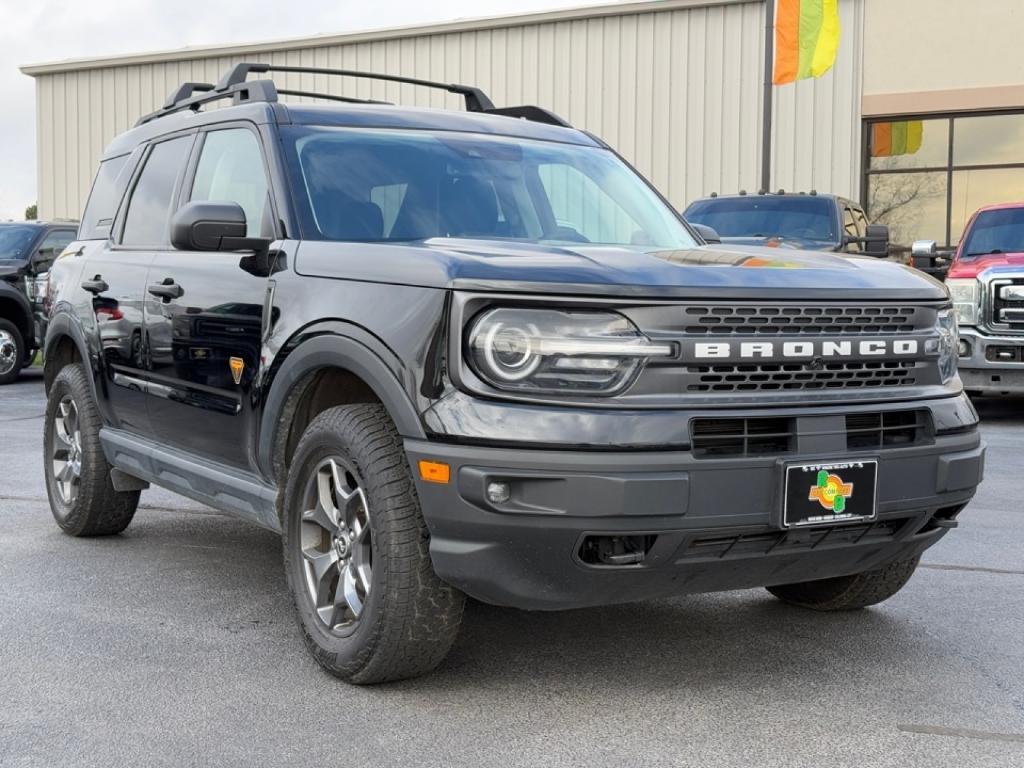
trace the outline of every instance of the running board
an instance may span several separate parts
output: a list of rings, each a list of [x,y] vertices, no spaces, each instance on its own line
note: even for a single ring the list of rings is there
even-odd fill
[[[142,437],[104,426],[100,432],[100,441],[108,463],[117,470],[143,481],[149,482],[279,533],[281,528],[275,505],[277,490],[253,474],[214,462],[200,460]]]

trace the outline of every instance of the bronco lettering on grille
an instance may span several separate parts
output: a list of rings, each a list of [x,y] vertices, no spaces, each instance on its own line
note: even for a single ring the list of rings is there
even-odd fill
[[[778,358],[794,359],[839,358],[904,357],[917,355],[920,348],[919,339],[875,339],[855,341],[810,340],[775,342],[771,341],[717,342],[694,342],[692,349],[692,359],[699,360]]]

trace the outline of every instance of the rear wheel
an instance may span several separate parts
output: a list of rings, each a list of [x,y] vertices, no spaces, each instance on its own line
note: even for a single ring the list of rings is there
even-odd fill
[[[897,561],[876,570],[853,575],[793,584],[766,587],[770,593],[787,603],[819,611],[843,611],[861,609],[881,602],[893,596],[910,580],[919,562],[919,556],[905,560]]]
[[[24,340],[20,331],[16,325],[9,320],[0,318],[0,385],[10,384],[18,378],[26,352]]]
[[[331,408],[318,416],[305,431],[292,460],[287,485],[283,541],[286,572],[307,646],[320,665],[346,681],[363,685],[418,676],[434,669],[445,657],[457,634],[465,601],[462,594],[436,577],[429,556],[429,537],[400,437],[382,406],[365,404]]]
[[[73,536],[93,536],[117,534],[124,530],[132,520],[139,500],[140,491],[117,492],[112,485],[110,470],[99,441],[101,419],[90,389],[86,372],[79,363],[62,368],[51,386],[45,417],[44,438],[44,466],[48,496],[53,515],[61,529]]]

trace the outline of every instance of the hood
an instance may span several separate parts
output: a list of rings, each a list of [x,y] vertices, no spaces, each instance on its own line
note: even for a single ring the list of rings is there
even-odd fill
[[[346,243],[304,240],[295,256],[296,271],[307,275],[431,287],[486,291],[575,294],[596,296],[813,299],[868,298],[879,300],[940,300],[948,296],[942,284],[904,265],[871,258],[746,246],[706,246],[685,250],[647,252],[627,247],[576,245],[538,245],[498,241],[435,239],[410,244]]]
[[[1003,254],[994,254],[966,259],[957,259],[950,269],[947,278],[976,278],[979,274],[987,269],[995,267],[1017,266],[1024,267],[1024,253],[1005,253]]]
[[[835,251],[837,247],[835,243],[817,240],[777,236],[753,237],[723,237],[721,238],[723,245],[745,245],[762,246],[770,248],[780,248],[829,252]]]

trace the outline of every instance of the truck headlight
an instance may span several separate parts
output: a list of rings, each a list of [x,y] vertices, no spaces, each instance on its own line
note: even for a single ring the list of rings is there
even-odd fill
[[[953,310],[945,309],[938,312],[936,327],[939,334],[938,345],[938,363],[942,384],[947,383],[955,377],[957,370],[957,361],[959,353],[959,338],[957,322],[957,316]]]
[[[946,284],[949,291],[958,323],[964,325],[977,325],[979,317],[980,298],[980,287],[977,279],[947,279]]]
[[[484,312],[471,326],[467,340],[470,364],[476,374],[488,384],[501,390],[606,396],[616,394],[626,387],[649,358],[670,356],[675,352],[672,343],[654,343],[645,336],[625,317],[617,313],[602,311],[566,311],[543,309],[499,308]]]

